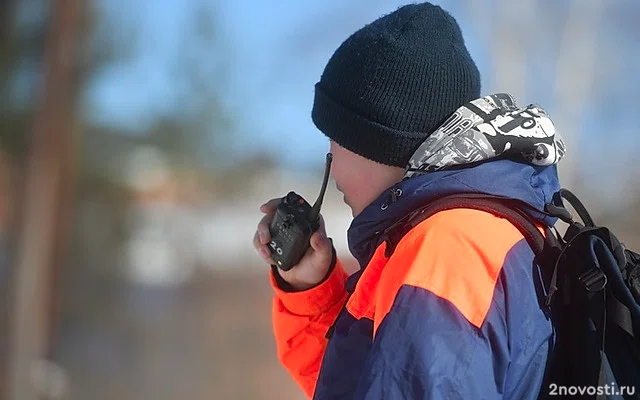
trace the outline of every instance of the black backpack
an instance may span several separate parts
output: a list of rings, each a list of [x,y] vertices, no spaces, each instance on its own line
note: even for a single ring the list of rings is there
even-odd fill
[[[392,226],[385,231],[387,256],[391,255],[401,238],[411,229],[437,212],[458,208],[470,208],[490,212],[508,220],[521,231],[533,250],[542,276],[542,282],[536,282],[540,305],[553,322],[556,336],[555,344],[550,356],[544,384],[540,391],[540,398],[566,397],[600,399],[640,399],[640,255],[628,249],[605,227],[596,226],[586,209],[576,196],[565,188],[557,192],[552,203],[546,205],[545,210],[537,210],[528,204],[514,199],[474,193],[463,193],[442,197],[415,211]],[[563,236],[554,226],[549,226],[542,221],[544,215],[564,220],[569,226]],[[582,221],[576,221],[565,206],[563,199],[571,205]],[[534,211],[541,219],[534,218],[527,211]],[[544,227],[544,236],[537,226]]]

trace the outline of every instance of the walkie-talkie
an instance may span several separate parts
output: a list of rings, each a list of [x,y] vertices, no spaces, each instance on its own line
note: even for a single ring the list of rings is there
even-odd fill
[[[310,237],[319,227],[319,220],[320,210],[328,182],[332,158],[332,154],[328,153],[326,157],[326,163],[324,177],[321,189],[315,204],[311,207],[307,201],[299,195],[292,191],[283,198],[277,209],[270,226],[271,240],[268,246],[273,260],[280,269],[287,271],[297,264],[310,246]]]

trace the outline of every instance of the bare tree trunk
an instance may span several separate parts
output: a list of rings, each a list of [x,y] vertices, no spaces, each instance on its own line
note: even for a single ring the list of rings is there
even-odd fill
[[[6,168],[5,173],[0,172],[0,205],[4,211],[0,216],[0,234],[7,235],[12,223],[12,211],[18,197],[13,190],[17,182],[13,180],[16,168],[4,146],[0,150],[0,155],[3,159],[0,163],[0,167]],[[12,33],[15,11],[15,1],[9,0],[0,0],[0,88],[6,83],[10,62],[13,58],[11,53]],[[0,335],[0,398],[4,398],[8,379],[8,361],[5,355],[6,350],[10,348],[7,335]],[[10,284],[0,282],[0,332],[9,332],[9,296],[7,292]],[[8,262],[8,246],[0,250],[5,258],[1,262]],[[0,280],[8,276],[7,265],[0,265],[0,276],[4,269],[5,275]],[[2,181],[7,178],[8,182]],[[6,236],[3,240],[8,240]]]
[[[33,384],[31,375],[36,362],[45,358],[50,353],[52,320],[51,303],[56,259],[61,257],[62,234],[65,230],[68,214],[71,165],[69,161],[73,142],[72,110],[74,105],[74,72],[77,65],[77,37],[81,15],[80,10],[81,0],[55,0],[51,5],[52,12],[45,49],[44,66],[44,85],[34,119],[33,136],[27,164],[21,235],[16,256],[11,350],[9,378],[9,398],[13,400],[34,400],[42,397]]]
[[[0,0],[0,42],[4,42],[7,38],[9,36],[12,25],[13,17],[13,11],[15,6],[14,1],[10,0]]]

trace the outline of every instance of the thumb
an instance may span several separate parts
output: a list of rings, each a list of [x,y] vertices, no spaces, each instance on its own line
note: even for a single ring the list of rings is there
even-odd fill
[[[327,238],[325,233],[318,231],[312,235],[310,242],[311,246],[315,252],[327,252],[331,250],[331,244],[332,246],[331,240]]]

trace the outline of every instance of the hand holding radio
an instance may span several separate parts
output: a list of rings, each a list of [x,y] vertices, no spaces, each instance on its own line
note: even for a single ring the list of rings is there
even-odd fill
[[[263,259],[272,265],[276,265],[279,269],[280,276],[297,290],[304,290],[317,284],[325,277],[331,263],[333,252],[331,241],[327,238],[323,219],[319,213],[328,181],[332,156],[329,152],[326,161],[325,175],[320,193],[312,208],[303,198],[294,192],[290,192],[282,198],[271,200],[261,207],[261,211],[267,214],[260,222],[254,238],[254,246],[258,251]]]
[[[279,269],[280,276],[296,290],[304,290],[312,287],[318,284],[326,275],[330,266],[332,258],[332,244],[326,235],[323,218],[320,215],[319,227],[317,231],[311,235],[310,242],[310,246],[296,265],[287,271]],[[277,208],[282,200],[282,198],[272,199],[259,209],[266,214],[260,222],[254,240],[254,246],[259,252],[261,257],[270,265],[276,265],[276,262],[271,258],[271,254],[268,248],[271,241],[270,226]]]

